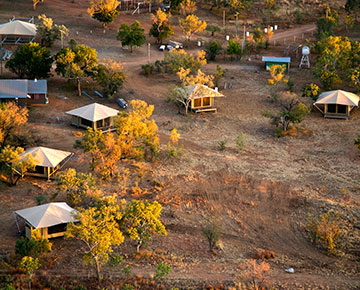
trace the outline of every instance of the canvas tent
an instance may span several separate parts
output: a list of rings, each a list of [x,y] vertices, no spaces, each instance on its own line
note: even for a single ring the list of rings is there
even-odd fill
[[[199,84],[194,85],[190,85],[179,89],[185,97],[186,101],[184,102],[189,103],[190,109],[196,112],[212,111],[216,112],[217,110],[215,106],[215,98],[219,97],[223,97],[225,96],[216,90],[218,89],[213,89],[205,85]]]
[[[1,44],[21,44],[30,42],[34,41],[36,34],[36,26],[35,24],[18,20],[17,20],[6,23],[0,25],[0,30]]]
[[[87,128],[89,127],[95,130],[99,129],[102,130],[113,130],[113,120],[115,116],[119,113],[119,111],[101,104],[93,103],[67,112],[65,113],[72,116],[72,125],[79,127]]]
[[[35,233],[40,234],[41,237],[46,238],[53,238],[63,236],[66,230],[66,225],[71,222],[76,222],[75,216],[77,211],[70,207],[64,202],[53,202],[16,211],[14,211],[14,216],[19,232],[21,232],[20,227],[20,223],[22,219],[25,224],[25,233],[26,237],[30,239]]]
[[[355,94],[348,92],[340,90],[335,90],[333,91],[323,92],[318,98],[314,105],[318,109],[323,113],[324,117],[333,118],[339,118],[348,119],[353,108],[358,107],[359,102],[360,98]]]
[[[25,150],[25,152],[20,155],[20,160],[25,160],[30,154],[35,160],[36,167],[34,171],[26,174],[32,176],[44,177],[49,179],[57,171],[70,159],[73,153],[60,150],[53,149],[45,147],[32,147],[34,148],[29,148]]]

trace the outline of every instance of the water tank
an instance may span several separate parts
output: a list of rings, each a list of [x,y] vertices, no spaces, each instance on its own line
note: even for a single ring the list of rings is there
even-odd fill
[[[302,54],[305,55],[309,55],[310,53],[310,48],[307,46],[303,46],[302,49]]]

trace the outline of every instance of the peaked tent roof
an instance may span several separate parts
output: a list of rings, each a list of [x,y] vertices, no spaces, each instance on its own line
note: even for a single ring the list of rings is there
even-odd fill
[[[87,120],[94,122],[110,117],[116,116],[117,115],[119,111],[101,104],[95,103],[94,103],[66,112],[66,114],[67,114],[80,117]]]
[[[182,90],[187,94],[188,98],[189,97],[193,99],[205,97],[223,97],[225,96],[216,90],[209,87],[205,85],[199,84],[195,84],[197,85],[191,85],[187,86],[183,89],[179,89]]]
[[[35,36],[36,34],[36,25],[34,24],[18,20],[17,20],[3,24],[0,25],[0,35],[14,35],[31,36]]]
[[[32,147],[34,148],[29,148],[25,150],[25,152],[20,155],[20,160],[26,159],[29,154],[34,158],[35,158],[35,162],[37,166],[47,167],[51,167],[53,168],[55,167],[61,162],[73,153],[70,152],[53,149],[45,147]]]
[[[74,216],[77,211],[70,207],[64,202],[54,202],[50,203],[15,211],[15,213],[23,218],[35,228],[43,228],[50,227],[55,225],[77,221]]]
[[[335,90],[333,91],[323,92],[318,98],[315,104],[335,104],[351,106],[358,106],[359,101],[360,97],[353,93],[340,90]]]

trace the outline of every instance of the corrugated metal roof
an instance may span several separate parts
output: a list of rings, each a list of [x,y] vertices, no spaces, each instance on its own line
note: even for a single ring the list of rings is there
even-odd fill
[[[0,98],[27,98],[28,94],[28,85],[27,80],[0,80]]]
[[[263,56],[262,59],[263,62],[284,62],[289,63],[291,62],[291,58],[289,57],[277,57]]]
[[[38,80],[36,81],[32,80],[28,80],[28,93],[31,94],[47,94],[47,80]]]

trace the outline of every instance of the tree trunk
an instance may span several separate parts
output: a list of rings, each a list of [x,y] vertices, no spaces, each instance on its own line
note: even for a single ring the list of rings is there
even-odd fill
[[[142,244],[141,241],[138,241],[136,251],[137,249],[138,254],[140,252],[140,248]]]
[[[96,272],[98,281],[102,280],[101,279],[101,274],[100,270],[101,272],[101,267],[99,262],[95,257],[94,261],[95,259],[96,267]]]
[[[82,96],[81,89],[80,78],[77,78],[77,82],[78,92],[78,96]]]

